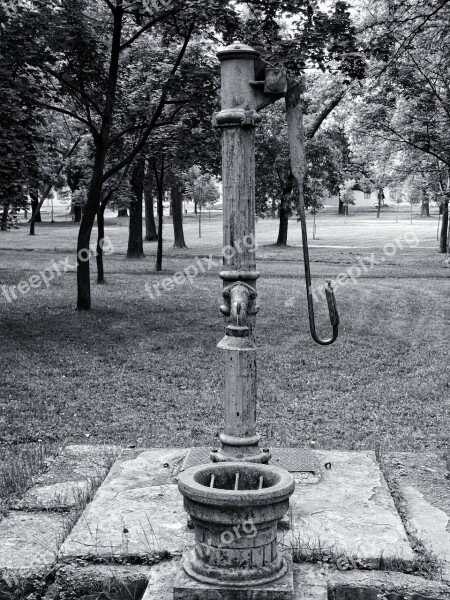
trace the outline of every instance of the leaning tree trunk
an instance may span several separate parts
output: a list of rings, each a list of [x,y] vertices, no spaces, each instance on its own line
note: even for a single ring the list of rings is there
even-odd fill
[[[439,251],[446,254],[448,245],[448,236],[449,214],[449,195],[446,195],[443,203],[442,204],[442,219],[440,232],[440,236]]]
[[[102,146],[97,149],[85,209],[78,233],[77,250],[77,310],[90,310],[91,306],[90,279],[90,242],[93,225],[100,206],[103,174],[106,153]]]
[[[8,202],[4,204],[3,205],[3,209],[0,221],[0,230],[5,232],[8,228],[8,221],[7,223],[8,218],[8,214],[10,203]]]
[[[184,237],[182,208],[183,204],[182,183],[174,176],[171,188],[171,196],[172,216],[174,232],[174,241],[173,248],[187,248]]]
[[[288,229],[289,219],[289,210],[287,206],[283,202],[280,206],[279,211],[279,229],[278,236],[276,244],[280,246],[286,246],[287,244]]]
[[[133,194],[133,198],[130,204],[129,237],[128,241],[127,258],[132,258],[136,259],[144,258],[143,243],[143,234],[142,229],[143,225],[142,216],[143,203],[144,181],[144,160],[140,156],[136,161],[130,177],[131,187]]]
[[[156,227],[154,212],[154,204],[152,184],[151,178],[149,172],[146,172],[144,180],[144,192],[145,214],[145,231],[146,229],[145,238],[146,241],[156,241],[158,238]]]

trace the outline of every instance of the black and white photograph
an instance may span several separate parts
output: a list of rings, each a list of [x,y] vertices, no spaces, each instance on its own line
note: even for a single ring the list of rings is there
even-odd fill
[[[0,555],[0,600],[450,600],[450,61],[450,0],[0,0]]]

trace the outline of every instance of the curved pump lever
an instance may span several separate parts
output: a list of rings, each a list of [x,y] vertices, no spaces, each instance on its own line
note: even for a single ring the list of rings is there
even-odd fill
[[[311,286],[311,277],[304,199],[303,194],[305,156],[305,137],[302,106],[303,84],[301,80],[288,79],[286,98],[286,114],[290,153],[291,173],[298,186],[298,207],[302,231],[302,240],[304,259],[305,277],[307,294],[310,330],[313,340],[320,345],[329,345],[335,342],[338,336],[339,319],[333,290],[329,281],[325,290],[327,299],[331,324],[333,328],[333,333],[331,338],[323,340],[317,334],[315,325],[314,308]]]
[[[330,345],[335,342],[338,336],[339,318],[333,289],[330,281],[327,281],[327,285],[325,289],[330,319],[331,324],[333,328],[333,333],[331,338],[325,339],[321,339],[318,335],[316,331],[313,299],[312,292],[310,263],[305,211],[302,199],[299,203],[299,212],[301,224],[305,274],[310,330],[313,340],[320,345]]]

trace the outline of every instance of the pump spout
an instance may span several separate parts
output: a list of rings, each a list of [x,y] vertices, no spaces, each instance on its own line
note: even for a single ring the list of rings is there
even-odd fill
[[[247,326],[248,307],[250,298],[250,291],[248,286],[239,283],[230,290],[230,319],[233,324],[240,326]]]

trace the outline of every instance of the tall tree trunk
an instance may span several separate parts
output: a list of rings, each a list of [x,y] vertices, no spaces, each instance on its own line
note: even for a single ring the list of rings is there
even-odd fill
[[[90,279],[90,241],[93,225],[100,206],[104,171],[107,151],[112,124],[119,68],[119,61],[123,20],[122,6],[115,8],[113,15],[113,31],[110,55],[108,78],[101,130],[100,134],[95,140],[96,146],[95,157],[86,205],[78,234],[77,251],[77,309],[82,310],[90,310],[91,306]]]
[[[196,214],[197,216],[198,212],[198,204],[195,200],[194,203],[194,214]]]
[[[384,198],[385,197],[384,194],[383,188],[380,187],[378,190],[377,197],[378,201],[377,210],[377,218],[381,217],[380,216],[380,213]]]
[[[78,223],[81,222],[82,214],[82,209],[81,205],[77,204],[73,204],[75,205],[72,205],[74,218],[73,220]]]
[[[104,270],[102,240],[104,240],[104,207],[103,210],[101,205],[97,214],[97,229],[98,233],[97,240],[96,256],[97,272],[97,283],[102,284],[104,283]]]
[[[8,228],[8,214],[10,203],[8,202],[4,204],[3,203],[3,208],[1,217],[0,226],[0,230],[5,232]]]
[[[182,183],[179,179],[174,176],[171,187],[171,196],[172,216],[174,232],[174,241],[173,248],[187,248],[184,237],[182,208],[183,206]]]
[[[128,241],[127,258],[144,258],[143,244],[142,217],[143,202],[144,182],[144,169],[145,165],[143,157],[138,157],[131,171],[130,183],[133,194],[133,198],[130,204],[129,237]]]
[[[39,200],[38,193],[32,192],[30,192],[31,202],[32,211],[32,215],[34,215],[37,211],[36,218],[33,220],[38,223],[42,222],[41,214],[39,206]]]
[[[35,222],[42,222],[39,204],[39,198],[37,192],[30,192],[31,203],[32,213],[32,218],[30,224],[30,228],[29,235],[35,235]]]
[[[283,201],[279,209],[279,229],[278,236],[276,244],[280,246],[286,246],[287,244],[288,229],[289,219],[289,210]]]
[[[106,144],[99,142],[96,152],[93,170],[88,193],[86,205],[82,220],[79,229],[77,245],[77,306],[78,310],[90,310],[91,306],[90,279],[90,240],[93,226],[101,201],[102,182],[106,153]]]
[[[145,213],[145,231],[146,229],[145,240],[148,241],[156,241],[158,238],[156,227],[154,212],[154,202],[152,184],[149,167],[147,165],[144,181],[144,191]]]
[[[165,164],[164,156],[162,156],[161,161],[161,169],[160,178],[157,177],[158,197],[157,201],[158,219],[158,237],[157,250],[155,270],[158,272],[162,270],[163,239],[162,232],[163,234],[163,212],[164,190],[164,162]],[[156,169],[155,172],[156,175]]]
[[[430,217],[429,202],[427,201],[422,201],[421,210],[421,216],[424,217]]]
[[[97,272],[97,283],[102,284],[104,283],[104,272],[103,249],[104,241],[105,237],[104,222],[104,214],[109,201],[113,193],[110,191],[101,202],[98,210],[97,217],[97,233],[98,231],[97,240],[96,256]]]
[[[448,236],[449,214],[449,198],[450,194],[446,194],[444,201],[442,204],[442,220],[440,234],[440,238],[439,251],[446,254],[448,245]]]

